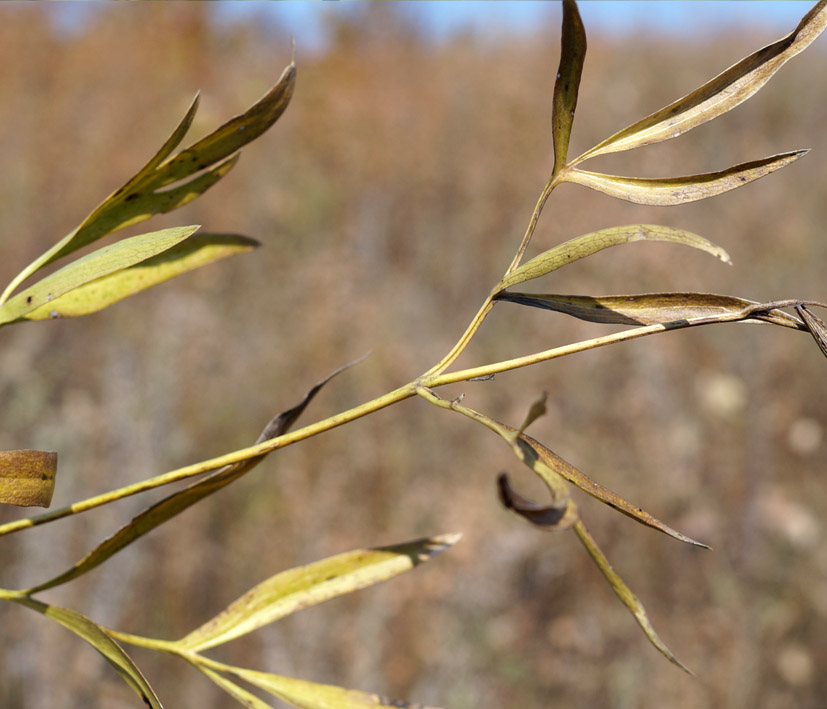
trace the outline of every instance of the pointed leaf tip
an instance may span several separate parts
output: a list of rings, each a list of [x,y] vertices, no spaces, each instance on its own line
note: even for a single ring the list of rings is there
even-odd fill
[[[572,0],[564,0],[562,25],[561,54],[553,94],[552,131],[555,156],[554,170],[555,174],[565,167],[570,136],[576,108],[581,77],[587,48],[586,35],[576,3]]]

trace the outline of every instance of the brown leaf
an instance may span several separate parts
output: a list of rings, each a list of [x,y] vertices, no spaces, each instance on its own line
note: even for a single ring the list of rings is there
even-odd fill
[[[803,320],[824,355],[827,357],[827,324],[808,310],[804,305],[800,304],[795,306],[797,311]]]
[[[37,506],[46,507],[50,505],[54,490],[57,467],[57,453],[35,450],[0,451],[0,503],[19,506]]]
[[[499,498],[503,506],[519,515],[533,525],[545,531],[560,531],[570,528],[578,519],[578,510],[574,502],[568,499],[563,507],[556,505],[544,506],[522,497],[513,490],[509,482],[507,474],[503,473],[498,476],[497,482]]]
[[[553,99],[552,126],[555,157],[554,170],[555,174],[566,165],[567,153],[587,46],[586,36],[576,3],[572,0],[563,0],[563,12],[560,62],[554,88]]]

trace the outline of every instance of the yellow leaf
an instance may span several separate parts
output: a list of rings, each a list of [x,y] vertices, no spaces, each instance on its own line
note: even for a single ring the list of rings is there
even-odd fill
[[[57,453],[35,450],[0,451],[0,503],[19,506],[37,506],[46,507],[50,505],[54,490],[57,467]]]

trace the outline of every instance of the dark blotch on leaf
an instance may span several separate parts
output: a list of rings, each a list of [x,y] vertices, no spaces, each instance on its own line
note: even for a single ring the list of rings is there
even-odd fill
[[[124,201],[126,202],[131,201],[138,198],[141,195],[138,193],[131,193],[131,194],[126,197],[125,197]]]

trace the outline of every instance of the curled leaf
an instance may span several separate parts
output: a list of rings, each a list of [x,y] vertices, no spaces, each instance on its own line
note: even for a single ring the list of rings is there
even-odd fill
[[[164,252],[135,265],[87,283],[59,297],[24,316],[28,320],[38,320],[82,316],[99,311],[123,299],[182,274],[217,260],[253,249],[260,245],[257,241],[243,236],[231,234],[202,234],[195,235]]]
[[[0,451],[0,503],[19,506],[37,506],[46,507],[50,505],[54,490],[57,467],[57,453],[37,450],[16,450],[14,451]]]
[[[253,469],[267,454],[263,454],[216,470],[205,477],[149,506],[111,536],[103,541],[82,559],[63,573],[26,591],[30,594],[66,583],[97,567],[130,544],[206,497],[216,492]],[[300,403],[274,417],[263,430],[257,442],[262,442],[281,435],[289,429],[322,387],[334,377],[360,361],[356,359],[333,372],[310,389]]]
[[[824,355],[827,356],[827,324],[808,310],[802,303],[795,306],[797,311],[801,317]]]
[[[172,228],[131,237],[102,248],[72,262],[29,287],[0,306],[0,325],[14,321],[41,307],[48,307],[51,302],[63,295],[87,283],[127,268],[166,251],[192,235],[200,226],[173,227]]]
[[[677,243],[702,250],[727,263],[731,263],[730,258],[726,251],[698,235],[679,229],[658,225],[635,224],[608,228],[580,236],[563,243],[545,252],[525,263],[513,271],[498,284],[496,290],[500,291],[517,284],[543,276],[568,264],[591,255],[607,248],[630,242],[641,241],[661,241]]]
[[[761,89],[784,63],[807,47],[827,26],[827,0],[821,0],[804,17],[792,33],[748,56],[693,92],[613,135],[579,157],[575,163],[603,154],[628,150],[677,137],[690,130],[725,113],[748,99]]]
[[[522,293],[506,291],[497,295],[496,299],[559,312],[590,322],[635,325],[648,325],[679,321],[707,320],[726,321],[749,319],[799,329],[804,327],[800,320],[777,308],[767,309],[765,305],[736,297],[705,293],[656,293],[625,295],[591,296]]]
[[[85,616],[73,610],[47,604],[31,598],[23,597],[12,600],[54,620],[90,644],[112,665],[126,683],[143,701],[145,705],[154,709],[163,709],[160,701],[138,668],[124,650],[104,629]]]
[[[300,610],[339,596],[379,583],[422,564],[456,543],[461,535],[452,534],[421,539],[400,545],[352,551],[276,574],[247,592],[218,615],[176,643],[187,650],[197,652],[223,644]]]
[[[647,637],[654,647],[673,663],[689,674],[695,676],[686,666],[682,664],[661,640],[655,631],[650,621],[643,605],[614,570],[608,560],[600,549],[582,521],[578,520],[574,527],[575,532],[591,557],[608,582],[614,592],[632,614]]]
[[[635,178],[571,169],[563,173],[562,180],[586,186],[611,196],[635,203],[653,206],[670,206],[687,203],[711,197],[742,186],[769,174],[793,162],[806,154],[809,150],[797,150],[737,165],[718,172],[671,178]]]
[[[563,11],[560,60],[553,95],[552,127],[555,158],[553,173],[557,173],[566,165],[567,153],[587,46],[586,35],[576,3],[572,0],[563,0]]]
[[[578,509],[574,502],[569,499],[564,507],[554,505],[550,506],[539,504],[521,496],[514,491],[510,484],[506,473],[499,475],[497,481],[499,498],[504,507],[512,511],[533,525],[546,531],[559,531],[570,528],[578,519]]]

